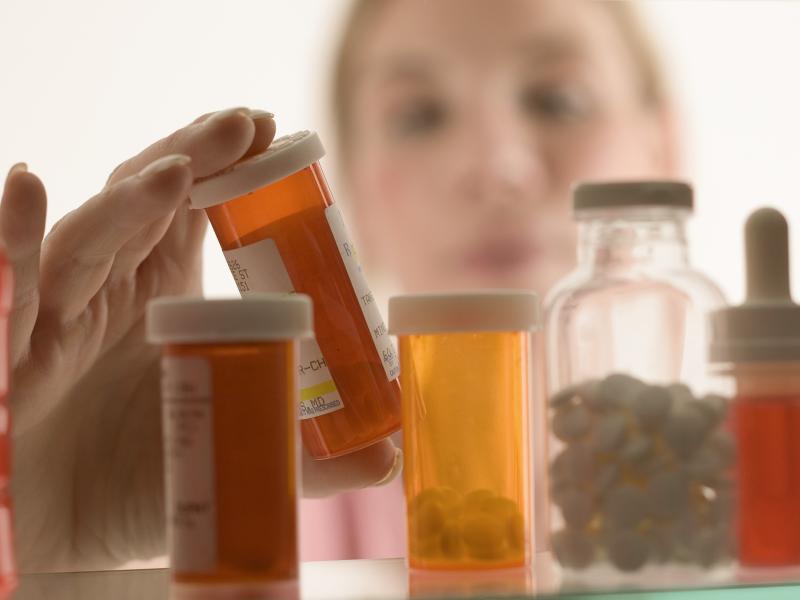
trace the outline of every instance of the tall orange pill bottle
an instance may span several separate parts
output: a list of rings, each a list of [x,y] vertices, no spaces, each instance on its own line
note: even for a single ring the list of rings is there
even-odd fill
[[[534,294],[510,291],[400,296],[390,299],[389,317],[390,331],[398,336],[402,371],[404,450],[410,569],[471,570],[527,567],[531,560],[532,480],[533,445],[529,397],[529,375],[532,331],[538,328],[538,303]]]
[[[399,370],[397,356],[373,296],[362,273],[355,250],[318,162],[325,152],[316,133],[304,131],[276,140],[266,152],[237,164],[221,174],[197,183],[191,193],[192,207],[205,209],[242,296],[255,292],[300,292],[313,298],[315,338],[302,343],[297,369],[300,380],[299,418],[305,447],[314,458],[328,458],[343,455],[370,445],[400,429]]]
[[[299,338],[311,335],[311,304],[306,296],[256,295],[243,300],[215,300],[168,298],[153,300],[148,309],[147,327],[149,341],[163,345],[162,372],[162,395],[169,550],[172,574],[171,600],[198,600],[230,598],[298,599],[297,484],[298,455],[296,406],[298,390],[296,365]]]

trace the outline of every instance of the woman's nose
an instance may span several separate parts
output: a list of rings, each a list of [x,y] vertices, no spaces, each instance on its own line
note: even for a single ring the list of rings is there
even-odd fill
[[[469,141],[463,144],[462,150],[465,154],[463,184],[468,197],[483,204],[496,205],[514,204],[529,202],[531,198],[541,197],[547,178],[546,162],[541,141],[512,108],[496,100],[482,102],[472,114],[467,125]]]

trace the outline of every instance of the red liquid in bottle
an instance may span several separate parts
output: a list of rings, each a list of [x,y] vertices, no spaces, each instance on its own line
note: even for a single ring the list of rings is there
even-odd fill
[[[757,567],[799,565],[800,561],[800,394],[740,396],[735,401],[735,426],[738,445],[737,455],[739,487],[738,533],[740,561],[743,565]]]

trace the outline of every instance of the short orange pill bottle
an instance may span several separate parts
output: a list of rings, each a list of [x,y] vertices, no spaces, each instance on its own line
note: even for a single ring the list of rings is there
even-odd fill
[[[389,331],[398,336],[403,396],[404,479],[408,516],[409,565],[410,569],[455,570],[512,569],[529,567],[531,559],[532,487],[533,446],[529,386],[533,332],[540,326],[537,296],[525,292],[499,291],[449,294],[428,294],[393,297],[389,306]]]
[[[318,163],[325,152],[316,133],[304,131],[274,141],[268,150],[194,186],[191,192],[192,207],[205,209],[242,296],[257,292],[303,293],[313,298],[315,338],[302,343],[297,368],[300,380],[299,416],[304,444],[311,456],[320,459],[340,456],[371,445],[400,429],[400,404],[399,371],[397,355],[374,298],[361,271],[355,249]]]
[[[299,338],[311,336],[311,304],[307,296],[256,295],[243,300],[208,300],[181,297],[156,299],[148,307],[147,323],[148,341],[162,345],[162,397],[168,534],[172,576],[171,600],[196,600],[237,598],[298,599],[297,488],[298,455],[296,409],[298,386],[296,366]]]

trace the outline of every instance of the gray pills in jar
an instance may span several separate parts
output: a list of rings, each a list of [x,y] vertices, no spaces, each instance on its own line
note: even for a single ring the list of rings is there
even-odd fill
[[[682,563],[708,569],[730,558],[731,548],[730,490],[732,486],[730,471],[735,452],[733,439],[726,428],[727,399],[713,394],[698,398],[686,384],[652,385],[626,374],[612,374],[601,380],[587,380],[559,391],[550,398],[550,426],[559,448],[550,465],[551,496],[563,522],[552,538],[554,553],[564,567],[583,570],[595,563],[608,562],[621,572],[636,572],[648,564]]]

